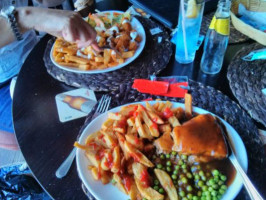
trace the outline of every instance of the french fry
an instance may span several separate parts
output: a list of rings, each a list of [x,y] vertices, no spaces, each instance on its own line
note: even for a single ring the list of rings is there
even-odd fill
[[[185,112],[187,117],[191,118],[192,116],[192,95],[187,93],[185,95]]]
[[[143,150],[144,146],[144,144],[141,138],[139,138],[136,136],[128,134],[126,134],[125,137],[128,142],[136,148],[140,150]]]
[[[86,71],[90,69],[91,69],[91,65],[85,64],[79,64],[78,68],[82,70]]]
[[[123,118],[123,117],[120,113],[116,113],[108,112],[108,118],[114,120],[122,120]]]
[[[119,190],[126,194],[128,194],[128,193],[124,186],[122,178],[117,174],[113,174],[113,179],[115,182],[115,186],[117,186]]]
[[[164,171],[159,169],[154,169],[155,174],[162,186],[168,195],[169,199],[172,200],[177,200],[179,199],[177,193],[176,189],[172,181],[172,180],[168,174]]]
[[[158,116],[155,112],[147,111],[148,116],[149,116],[154,123],[159,124],[163,124],[164,122],[159,115]]]
[[[91,168],[92,176],[94,179],[95,180],[99,180],[98,171],[97,167],[93,167]]]
[[[169,134],[172,130],[171,126],[169,125],[171,124],[162,124],[157,127],[159,127],[159,131],[162,133],[164,133],[169,132]]]
[[[85,155],[94,166],[98,168],[101,163],[100,160],[96,159],[96,153],[91,152],[87,151],[86,150]]]
[[[141,107],[139,106],[138,108],[141,115],[145,123],[148,127],[152,136],[154,137],[158,137],[159,136],[159,132],[157,124],[154,122],[152,122],[145,110]]]
[[[95,62],[102,62],[103,63],[104,62],[104,58],[102,57],[95,57]]]
[[[58,62],[64,62],[64,53],[57,53],[56,56],[54,56],[55,61]]]
[[[102,124],[101,128],[103,131],[108,129],[108,128],[112,127],[113,123],[114,125],[114,120],[109,118]]]
[[[124,59],[132,57],[134,55],[135,51],[129,51],[127,52],[123,52],[122,54],[122,58],[124,58]]]
[[[149,200],[160,200],[164,199],[164,195],[161,194],[155,190],[150,187],[144,187],[141,182],[139,178],[134,177],[135,181],[136,184],[139,191],[143,197]]]
[[[150,134],[149,133],[144,130],[146,129],[144,129],[140,119],[140,118],[139,114],[135,119],[135,123],[138,133],[141,138],[150,138]]]
[[[64,66],[76,68],[79,68],[79,64],[77,63],[70,63],[64,62],[60,62],[57,64]]]
[[[81,57],[70,55],[65,55],[65,58],[69,60],[70,61],[80,64],[87,64],[91,62],[87,59]]]
[[[126,141],[124,142],[125,148],[125,149],[132,158],[137,162],[139,162],[148,167],[153,167],[154,165],[146,156],[130,144],[130,143]]]
[[[113,67],[118,65],[120,63],[116,62],[110,62],[112,63],[108,63],[108,67]]]
[[[177,118],[175,116],[171,116],[173,117],[168,118],[169,123],[173,126],[172,127],[180,126],[181,125]]]
[[[64,47],[58,47],[60,48],[55,48],[56,53],[57,52],[61,52],[69,55],[76,55],[77,51],[77,49],[70,48]]]
[[[111,57],[111,51],[108,49],[104,49],[104,65],[107,66],[110,61]]]
[[[120,169],[120,160],[121,162],[120,150],[119,146],[116,146],[113,151],[113,164],[111,170],[113,173],[118,173]]]

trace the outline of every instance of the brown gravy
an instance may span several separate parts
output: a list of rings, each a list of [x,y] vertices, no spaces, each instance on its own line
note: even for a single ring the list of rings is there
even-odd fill
[[[227,159],[219,160],[214,160],[207,163],[200,163],[201,168],[202,166],[203,171],[208,171],[213,169],[217,169],[218,170],[224,175],[227,177],[226,184],[228,186],[230,186],[235,178],[236,174],[236,171],[234,167],[230,161],[229,158],[225,158]]]

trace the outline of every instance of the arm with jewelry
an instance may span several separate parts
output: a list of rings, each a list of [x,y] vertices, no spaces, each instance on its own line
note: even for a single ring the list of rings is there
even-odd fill
[[[22,7],[16,8],[12,6],[2,8],[0,16],[0,23],[1,27],[0,32],[1,37],[0,40],[0,48],[10,43],[15,40],[21,40],[23,33],[29,30],[34,29],[38,31],[46,32],[57,37],[60,37],[70,42],[75,42],[81,47],[87,46],[91,44],[95,47],[96,50],[99,49],[96,42],[95,43],[96,34],[95,30],[87,23],[86,23],[78,13],[71,11],[57,10],[41,8],[29,7]]]

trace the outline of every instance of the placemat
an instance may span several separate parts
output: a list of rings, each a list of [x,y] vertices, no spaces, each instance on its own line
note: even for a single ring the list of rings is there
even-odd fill
[[[266,174],[265,168],[266,160],[262,142],[259,137],[258,131],[255,125],[248,115],[234,102],[220,92],[211,87],[202,85],[203,84],[190,80],[189,84],[191,88],[191,93],[193,97],[193,105],[207,110],[217,115],[222,118],[230,124],[231,124],[241,137],[245,145],[247,151],[248,157],[248,175],[254,184],[259,188],[261,193],[264,191],[264,178]],[[141,101],[148,98],[167,100],[172,101],[184,103],[184,99],[150,95],[148,94],[143,94],[131,88],[132,83],[128,83],[120,86],[118,90],[110,92],[109,94],[112,98],[111,108],[124,104],[137,101]],[[236,199],[242,200],[246,199],[250,199],[244,187],[238,195]],[[81,133],[86,126],[90,123],[92,115],[95,112],[91,112],[87,117],[84,125],[81,130]],[[93,198],[91,194],[87,193],[91,200]],[[98,99],[100,98],[98,95]]]
[[[242,57],[246,55],[250,52],[257,49],[266,48],[261,45],[257,43],[253,43],[255,44],[248,45],[242,48],[235,56],[232,61],[229,65],[227,73],[227,77],[229,81],[229,84],[233,93],[238,100],[240,104],[250,115],[253,118],[264,125],[266,128],[266,96],[262,93],[262,89],[266,87],[266,60],[257,60],[249,62],[241,59]]]
[[[230,32],[229,43],[234,43],[243,42],[249,39],[249,38],[237,30],[236,30],[232,24],[231,19],[230,20]],[[216,12],[211,12],[211,13],[204,15],[203,18],[201,28],[201,34],[206,35],[207,32],[212,19],[215,13]]]
[[[161,70],[165,68],[168,63],[173,51],[172,44],[169,40],[169,36],[167,32],[163,26],[158,24],[152,20],[141,17],[136,16],[143,26],[145,30],[146,36],[146,43],[144,48],[142,52],[138,58],[134,61],[128,65],[120,69],[113,71],[104,73],[94,74],[86,74],[70,72],[59,68],[53,64],[50,58],[50,53],[54,40],[50,40],[47,45],[44,56],[44,60],[48,73],[58,80],[64,82],[69,85],[76,87],[81,87],[91,89],[95,91],[107,91],[114,90],[118,89],[121,84],[133,81],[136,78],[149,78],[150,75],[154,74],[158,74]],[[155,27],[159,27],[163,32],[153,35],[151,35],[150,29],[157,28]],[[162,41],[158,42],[158,37],[162,37]]]

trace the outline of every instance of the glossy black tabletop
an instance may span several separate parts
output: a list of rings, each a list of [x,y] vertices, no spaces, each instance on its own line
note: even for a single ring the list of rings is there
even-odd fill
[[[59,121],[55,100],[55,96],[60,93],[74,89],[74,88],[56,80],[47,73],[43,60],[43,56],[46,45],[50,37],[47,35],[40,41],[30,54],[24,64],[18,77],[14,93],[13,110],[13,118],[16,135],[22,152],[28,165],[36,179],[48,194],[55,199],[79,199],[77,200],[87,199],[81,188],[81,183],[78,177],[75,164],[73,164],[68,175],[61,179],[57,179],[55,175],[56,170],[72,150],[74,142],[80,129],[84,123],[85,118],[78,119],[63,123]],[[237,44],[235,45],[229,45],[225,56],[225,60],[223,68],[219,74],[211,76],[200,73],[199,65],[202,49],[199,50],[194,63],[187,65],[181,65],[176,62],[173,54],[172,58],[166,69],[161,72],[160,76],[171,75],[185,75],[192,79],[214,87],[230,97],[234,99],[230,90],[226,76],[227,65],[235,54],[244,44]]]

